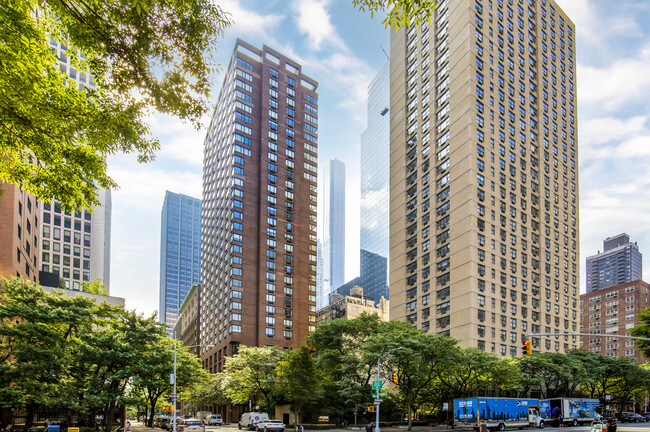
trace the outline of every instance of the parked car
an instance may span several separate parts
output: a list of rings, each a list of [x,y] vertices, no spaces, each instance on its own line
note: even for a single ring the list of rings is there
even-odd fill
[[[207,421],[208,425],[215,425],[222,426],[223,424],[223,420],[221,415],[217,414],[213,414],[207,417]]]
[[[267,413],[255,412],[247,412],[242,415],[238,423],[238,429],[246,428],[250,430],[256,430],[257,425],[260,421],[267,420],[269,417]]]
[[[202,421],[198,419],[194,418],[184,419],[186,418],[177,419],[177,431],[184,432],[205,432],[205,427]]]
[[[642,422],[646,422],[645,418],[640,415],[640,414],[628,412],[622,412],[620,415],[620,421],[621,423],[628,422],[635,423]]]
[[[256,429],[259,432],[284,432],[285,426],[283,422],[279,420],[266,419],[258,422]]]

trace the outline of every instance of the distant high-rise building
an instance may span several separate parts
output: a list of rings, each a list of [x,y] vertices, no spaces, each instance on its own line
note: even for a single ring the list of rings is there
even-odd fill
[[[642,278],[642,256],[636,243],[630,242],[628,234],[623,233],[613,237],[609,237],[603,241],[604,248],[603,252],[586,258],[587,292],[591,292],[599,289],[621,284]]]
[[[97,189],[99,205],[94,205],[91,212],[87,210],[78,211],[73,214],[62,210],[60,201],[54,197],[50,203],[41,203],[42,212],[40,228],[41,236],[41,272],[52,273],[59,276],[63,288],[75,290],[82,290],[82,283],[96,280],[106,286],[107,294],[110,294],[110,269],[111,223],[112,204],[111,191],[107,189]]]
[[[57,276],[62,287],[77,291],[82,290],[83,282],[98,281],[106,287],[107,296],[110,292],[110,265],[112,198],[110,189],[97,189],[97,198],[100,205],[92,205],[92,211],[85,210],[72,213],[62,211],[60,201],[55,197],[48,203],[42,203],[42,212],[40,228],[41,236],[41,263],[40,270],[47,279],[56,280]],[[81,88],[95,89],[96,84],[92,75],[86,70],[79,69],[70,55],[68,46],[52,41],[52,48],[57,56],[60,70],[64,73]]]
[[[200,349],[203,366],[213,372],[221,371],[225,358],[237,352],[239,345],[298,348],[316,323],[317,211],[317,134],[318,115],[317,82],[302,73],[301,65],[267,46],[260,49],[238,39],[224,79],[205,143],[204,159],[201,294],[201,343],[215,346]]]
[[[329,278],[330,292],[341,285],[345,282],[345,188],[346,182],[345,165],[341,160],[334,159],[330,160],[329,199],[329,204],[328,208],[329,216]]]
[[[38,230],[40,215],[39,203],[34,196],[24,191],[12,184],[0,182],[0,277],[8,278],[17,277],[38,283],[38,268],[39,246],[38,239],[40,234]]]
[[[450,335],[464,346],[472,346],[502,356],[518,355],[529,333],[577,332],[579,323],[579,289],[578,170],[575,26],[553,0],[521,2],[442,0],[430,22],[391,33],[391,70],[390,297],[391,319],[406,320],[424,331]],[[558,337],[532,336],[533,351],[566,352],[579,346],[578,336]]]
[[[323,307],[324,303],[325,303],[324,298],[325,294],[324,285],[323,250],[322,243],[319,238],[317,241],[317,293],[316,298],[317,302],[316,305],[316,309],[318,310]]]
[[[200,258],[201,244],[201,230],[202,204],[200,199],[181,194],[166,191],[161,214],[161,227],[159,321],[168,324],[167,331],[171,334],[178,317],[179,310],[192,286],[200,282],[201,262]]]
[[[368,91],[367,126],[361,137],[361,181],[360,232],[360,284],[366,296],[372,297],[377,304],[382,297],[389,299],[388,284],[389,227],[390,145],[390,117],[389,110],[390,102],[389,79],[390,63],[386,62],[370,85]]]
[[[581,336],[581,349],[613,357],[632,357],[638,364],[647,362],[633,339],[620,338],[612,336],[627,336],[630,328],[641,323],[638,314],[648,307],[650,299],[650,284],[639,279],[601,288],[581,295],[580,299],[581,311],[581,318],[580,333],[589,334]]]

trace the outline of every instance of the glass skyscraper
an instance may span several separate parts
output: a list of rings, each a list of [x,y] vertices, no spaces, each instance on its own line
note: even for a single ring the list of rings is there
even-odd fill
[[[364,289],[364,295],[373,298],[377,304],[381,297],[389,298],[388,285],[389,224],[389,173],[390,169],[389,140],[390,117],[389,112],[389,62],[387,61],[369,86],[367,114],[367,127],[361,137],[361,199],[360,222],[361,227],[360,238],[360,284]]]
[[[185,297],[193,285],[199,283],[200,279],[201,212],[202,208],[201,200],[185,195],[166,191],[162,212],[161,235],[160,295],[159,320],[168,324],[168,332],[172,331],[177,319],[179,309]]]
[[[636,243],[630,242],[629,235],[623,233],[616,236],[605,239],[603,243],[604,248],[603,252],[586,258],[587,288],[587,292],[591,292],[603,288],[609,287],[623,283],[630,282],[638,279],[642,279],[642,256]]]
[[[334,159],[330,161],[329,216],[329,284],[330,282],[329,292],[331,292],[340,286],[345,283],[345,186],[346,182],[345,175],[345,165],[341,160]]]

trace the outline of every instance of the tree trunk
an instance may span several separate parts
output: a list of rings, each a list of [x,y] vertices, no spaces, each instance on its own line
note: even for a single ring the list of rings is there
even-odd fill
[[[412,431],[412,410],[410,402],[407,407],[408,423],[408,431]]]
[[[358,424],[358,410],[359,409],[355,408],[354,415],[354,422],[355,428]]]
[[[111,400],[111,401],[106,408],[106,411],[104,421],[105,421],[104,426],[104,432],[111,432],[114,414],[115,406],[115,400]]]
[[[27,413],[25,423],[25,427],[28,428],[32,427],[33,425],[35,413],[35,406],[32,402],[27,405]]]

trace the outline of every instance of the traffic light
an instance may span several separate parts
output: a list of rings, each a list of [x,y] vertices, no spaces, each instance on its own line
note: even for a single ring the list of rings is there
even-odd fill
[[[531,347],[531,343],[530,340],[527,340],[522,343],[523,344],[522,351],[522,355],[531,355],[532,351]]]
[[[393,373],[392,377],[392,381],[396,384],[398,383],[398,375],[397,373]]]
[[[370,412],[376,412],[377,406],[375,405],[371,406],[368,406],[367,411]]]

